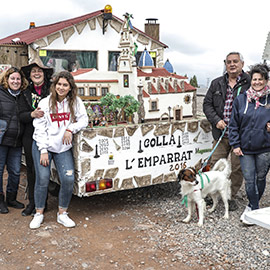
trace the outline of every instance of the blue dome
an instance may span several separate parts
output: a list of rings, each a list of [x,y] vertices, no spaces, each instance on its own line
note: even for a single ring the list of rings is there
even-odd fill
[[[145,48],[144,52],[141,54],[138,65],[140,67],[154,66],[153,60],[146,48]]]
[[[171,73],[175,72],[173,70],[173,66],[172,65],[169,61],[168,59],[167,59],[163,67],[169,72]]]

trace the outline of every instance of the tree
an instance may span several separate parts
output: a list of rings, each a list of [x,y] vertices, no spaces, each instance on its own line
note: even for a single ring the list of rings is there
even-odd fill
[[[195,87],[199,87],[198,86],[196,75],[194,75],[190,80],[190,84]]]
[[[140,104],[133,96],[129,95],[124,96],[119,98],[116,98],[116,96],[110,93],[107,93],[107,95],[101,98],[100,103],[101,101],[101,106],[103,106],[103,111],[104,115],[108,115],[112,114],[114,119],[116,123],[121,120],[121,117],[125,114],[128,118],[128,116],[132,116],[134,113],[138,111]]]

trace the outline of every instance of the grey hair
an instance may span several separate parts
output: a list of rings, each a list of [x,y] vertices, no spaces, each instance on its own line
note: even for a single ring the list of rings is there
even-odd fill
[[[231,52],[229,53],[228,53],[225,59],[226,61],[228,57],[228,56],[232,55],[236,55],[235,54],[239,56],[241,62],[244,62],[244,59],[241,53],[237,52]]]

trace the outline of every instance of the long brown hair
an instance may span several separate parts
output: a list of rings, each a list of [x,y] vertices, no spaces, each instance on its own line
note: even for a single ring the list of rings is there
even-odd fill
[[[12,67],[5,71],[5,73],[1,76],[0,83],[5,90],[9,89],[9,87],[8,80],[10,75],[14,73],[19,73],[21,77],[21,85],[20,90],[25,90],[27,88],[28,84],[28,82],[23,72],[15,67]]]
[[[58,82],[60,78],[63,78],[67,80],[69,84],[71,89],[67,95],[69,108],[71,115],[71,120],[74,121],[75,119],[74,105],[75,107],[76,105],[77,87],[75,83],[74,79],[70,72],[66,71],[62,71],[53,76],[53,80],[52,84],[50,88],[51,93],[50,102],[50,110],[54,113],[56,113],[56,106],[58,99],[58,95],[55,89]]]

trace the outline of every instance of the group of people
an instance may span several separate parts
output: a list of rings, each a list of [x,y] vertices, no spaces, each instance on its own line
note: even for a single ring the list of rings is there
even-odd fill
[[[74,164],[72,152],[72,135],[88,125],[88,119],[83,101],[77,96],[77,88],[73,76],[66,70],[53,75],[53,69],[46,67],[39,63],[35,62],[20,69],[11,66],[0,78],[0,119],[6,121],[7,127],[0,144],[0,213],[5,214],[9,212],[8,206],[23,210],[22,216],[34,216],[30,224],[31,229],[39,228],[44,218],[44,212],[47,200],[51,161],[53,160],[59,176],[60,184],[57,222],[67,227],[74,227],[75,223],[68,215],[67,211],[72,196],[74,180]],[[19,184],[22,153],[22,146],[24,150],[27,172],[27,190],[29,202],[27,206],[17,200],[17,193]],[[8,175],[5,197],[3,187],[3,177],[5,165]]]
[[[72,152],[72,135],[88,125],[88,117],[82,101],[77,95],[77,89],[73,76],[66,70],[53,75],[53,70],[37,63],[32,63],[19,69],[12,67],[8,69],[0,79],[0,119],[6,121],[7,127],[0,144],[0,214],[9,213],[8,207],[23,209],[22,216],[33,216],[30,226],[31,229],[39,228],[44,219],[50,176],[50,168],[52,159],[59,175],[60,183],[57,222],[67,227],[74,227],[75,223],[68,215],[67,211],[72,195],[74,180],[74,164]],[[230,52],[224,61],[225,69],[224,75],[213,80],[208,90],[203,103],[203,110],[212,127],[214,146],[219,143],[211,157],[211,167],[221,158],[226,158],[230,156],[232,169],[231,178],[232,198],[229,203],[230,211],[238,209],[235,197],[241,186],[244,178],[247,197],[249,202],[240,218],[243,223],[250,224],[245,217],[245,213],[259,208],[259,202],[264,192],[266,183],[266,176],[270,167],[270,90],[268,84],[270,68],[265,64],[258,64],[252,67],[248,74],[243,71],[244,60],[240,52]],[[19,184],[22,153],[22,146],[24,150],[27,172],[27,190],[29,202],[25,209],[23,203],[17,201],[17,193]],[[5,165],[7,169],[8,177],[5,197],[3,187],[3,177]],[[99,120],[94,124],[99,125]]]
[[[253,225],[246,218],[246,213],[259,208],[259,202],[264,192],[266,184],[266,177],[270,167],[270,88],[268,84],[270,68],[265,63],[253,65],[248,73],[243,72],[244,60],[242,56],[239,52],[230,52],[224,61],[225,69],[223,76],[217,78],[212,81],[204,99],[203,106],[203,110],[212,127],[212,132],[214,140],[213,148],[218,143],[216,148],[211,157],[210,165],[212,166],[221,158],[228,158],[230,155],[232,172],[231,173],[231,190],[232,198],[229,202],[229,208],[232,212],[238,208],[235,198],[242,184],[244,177],[245,183],[245,188],[248,200],[248,204],[241,215],[240,220],[247,225]]]

